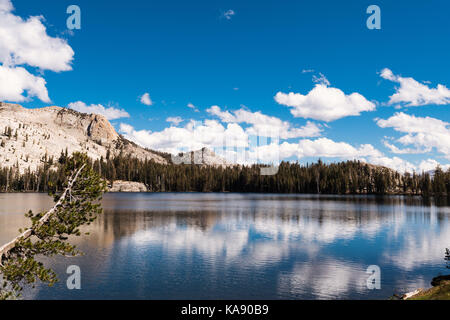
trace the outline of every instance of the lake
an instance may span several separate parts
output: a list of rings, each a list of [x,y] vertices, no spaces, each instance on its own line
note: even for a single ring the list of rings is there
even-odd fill
[[[41,284],[35,290],[26,290],[24,297],[28,299],[386,299],[394,293],[403,293],[421,287],[429,287],[432,277],[446,273],[444,257],[445,248],[450,246],[450,206],[424,201],[420,197],[330,196],[262,194],[142,193],[138,194],[106,194],[103,201],[104,213],[94,224],[85,229],[91,235],[73,240],[86,255],[80,257],[45,259],[46,263],[57,271],[61,281],[53,289]],[[42,194],[0,194],[0,244],[4,243],[16,235],[18,229],[27,223],[23,215],[29,209],[36,211],[48,209],[52,204],[52,199]],[[77,265],[81,268],[82,290],[68,290],[66,286],[66,268],[71,265]],[[366,283],[368,277],[367,268],[371,265],[378,265],[381,271],[381,289],[369,290]]]

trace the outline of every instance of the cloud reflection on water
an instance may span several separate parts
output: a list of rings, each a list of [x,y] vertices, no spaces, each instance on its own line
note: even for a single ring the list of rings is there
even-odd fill
[[[426,284],[430,276],[438,270],[443,258],[442,248],[450,242],[449,207],[437,207],[418,198],[388,197],[358,197],[219,194],[110,194],[105,197],[105,213],[88,229],[90,236],[74,240],[87,255],[76,260],[90,281],[97,282],[89,293],[96,297],[121,297],[121,290],[127,290],[127,297],[159,298],[171,292],[184,297],[190,289],[197,291],[192,297],[281,298],[304,298],[313,299],[336,298],[381,298],[389,296],[398,289]],[[367,267],[372,264],[379,264],[383,273],[383,291],[370,293],[365,285]],[[54,265],[61,268],[65,265],[60,258]],[[51,291],[43,290],[43,297]],[[111,282],[117,283],[111,288]],[[179,273],[184,269],[185,275]]]

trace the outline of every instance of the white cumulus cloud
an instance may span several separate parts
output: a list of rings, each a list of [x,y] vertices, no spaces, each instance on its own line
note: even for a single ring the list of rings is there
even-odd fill
[[[316,85],[308,94],[304,95],[297,93],[287,93],[278,92],[275,97],[275,101],[281,104],[292,108],[291,112],[294,117],[298,117],[307,118],[329,122],[349,116],[356,116],[365,111],[372,111],[376,109],[375,104],[369,101],[359,93],[346,94],[341,90],[336,88],[328,87],[322,78],[322,80],[316,80],[323,82]]]
[[[144,93],[140,98],[140,102],[145,105],[149,106],[153,105],[153,102],[151,98],[149,93]]]
[[[250,164],[257,163],[276,164],[281,161],[294,158],[300,160],[307,158],[324,158],[344,160],[355,160],[391,168],[400,172],[411,172],[421,170],[426,164],[416,165],[398,157],[388,157],[370,144],[364,144],[356,146],[346,142],[337,142],[327,138],[307,139],[301,139],[297,143],[283,142],[272,142],[262,145],[254,144],[251,140],[247,130],[243,129],[237,122],[229,121],[225,126],[215,120],[206,120],[202,122],[191,121],[182,127],[172,126],[161,131],[157,132],[146,130],[137,130],[132,126],[123,122],[120,126],[120,131],[127,139],[131,140],[144,147],[176,154],[182,152],[197,150],[206,147],[224,157],[231,163]]]
[[[370,144],[366,144],[356,147],[346,142],[337,142],[327,138],[320,138],[315,140],[307,139],[300,140],[298,143],[291,143],[285,142],[281,144],[271,144],[254,148],[250,153],[252,159],[259,159],[267,163],[275,163],[287,158],[296,157],[297,159],[308,158],[328,158],[344,160],[358,160],[371,164],[383,166],[402,172],[412,172],[417,170],[417,166],[405,160],[398,157],[389,158]]]
[[[410,77],[403,77],[395,75],[390,69],[386,68],[381,71],[380,76],[385,79],[400,84],[395,93],[390,97],[389,104],[405,104],[405,106],[410,107],[429,105],[446,105],[450,104],[450,89],[439,83],[436,88],[431,88],[426,85],[421,83]]]
[[[27,66],[57,72],[72,70],[72,64],[74,52],[64,39],[48,36],[46,27],[43,23],[44,19],[42,16],[32,16],[25,19],[13,14],[14,8],[11,0],[0,0],[0,56],[2,84],[0,91],[0,100],[19,102],[28,100],[34,96],[45,102],[50,102],[45,81],[42,77],[33,75],[23,67]],[[8,81],[2,81],[7,77]]]
[[[8,0],[0,0],[0,61],[7,65],[27,65],[39,68],[43,70],[60,71],[67,71],[72,69],[71,64],[74,54],[73,50],[64,39],[48,36],[46,28],[42,22],[44,18],[41,16],[32,16],[25,20],[20,17],[13,14],[13,8],[12,3]]]
[[[287,139],[303,137],[315,137],[320,136],[322,130],[319,126],[312,122],[308,122],[305,126],[298,128],[292,126],[288,121],[284,121],[276,117],[266,115],[260,112],[252,112],[242,108],[232,112],[226,111],[222,111],[219,106],[213,106],[205,111],[217,117],[223,122],[228,123],[243,123],[251,125],[246,131],[250,135],[258,136],[277,137],[281,139]]]
[[[13,10],[13,6],[10,0],[0,0],[0,12],[8,12]]]
[[[419,172],[429,172],[434,170],[439,166],[445,171],[450,169],[450,164],[444,165],[441,164],[437,161],[433,159],[422,160],[419,166]]]
[[[384,144],[392,153],[397,154],[419,154],[431,151],[428,147],[427,149],[405,148],[401,149],[397,147],[398,146],[392,144],[387,141],[383,141]]]
[[[122,123],[120,126],[120,132],[128,139],[144,147],[167,152],[174,154],[181,152],[196,150],[206,147],[212,150],[225,147],[240,148],[244,148],[248,147],[248,137],[244,130],[237,124],[231,123],[225,127],[216,120],[206,120],[202,122],[197,122],[192,120],[182,127],[178,127],[172,126],[163,130],[158,132],[154,132],[147,130],[136,130],[131,125]]]
[[[361,159],[368,156],[373,158],[382,156],[381,152],[375,149],[372,145],[366,144],[357,148],[345,142],[336,142],[327,138],[320,138],[315,140],[307,139],[303,139],[296,143],[291,143],[285,142],[279,145],[273,144],[258,147],[254,152],[259,152],[260,156],[265,160],[270,162],[273,158],[272,155],[276,156],[280,155],[280,159],[289,158],[295,156],[299,159],[307,157],[339,158],[344,159]]]
[[[0,100],[19,102],[28,101],[33,95],[45,102],[50,102],[50,100],[46,86],[46,81],[42,77],[38,77],[31,74],[25,69],[21,67],[11,68],[0,65]],[[26,91],[27,95],[23,95]]]
[[[445,157],[450,160],[450,123],[431,117],[418,117],[400,112],[387,119],[376,119],[376,123],[382,128],[393,128],[396,132],[406,133],[396,141],[404,146],[413,146],[414,149],[401,149],[392,145],[391,151],[395,153],[422,153],[431,152],[434,148]],[[416,151],[414,152],[407,152],[409,151]]]
[[[123,118],[127,118],[131,116],[124,110],[122,109],[117,109],[113,107],[105,107],[100,104],[94,104],[88,105],[81,101],[76,101],[78,102],[69,103],[67,108],[69,108],[82,113],[93,114],[97,114],[105,116],[109,120],[113,120]]]

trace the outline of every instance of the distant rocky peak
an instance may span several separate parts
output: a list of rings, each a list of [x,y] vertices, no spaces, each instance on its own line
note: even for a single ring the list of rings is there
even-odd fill
[[[179,153],[178,155],[174,156],[172,160],[176,164],[193,164],[199,165],[222,166],[228,166],[232,165],[223,158],[219,156],[213,151],[208,148],[204,147],[204,148],[194,151],[183,153]]]

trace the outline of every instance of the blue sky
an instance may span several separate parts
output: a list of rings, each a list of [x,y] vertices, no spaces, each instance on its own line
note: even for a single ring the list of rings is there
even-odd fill
[[[257,152],[263,163],[283,159],[309,161],[319,158],[329,161],[359,159],[403,170],[429,169],[439,162],[444,167],[450,163],[450,128],[449,124],[450,80],[448,1],[227,1],[118,1],[12,0],[0,0],[0,14],[22,18],[15,29],[3,26],[10,33],[16,33],[32,44],[12,45],[10,39],[0,35],[0,80],[9,79],[1,73],[18,75],[16,68],[25,68],[35,80],[19,81],[23,87],[0,89],[0,100],[20,103],[29,108],[57,105],[92,112],[106,112],[117,130],[143,146],[173,152],[203,146],[221,149],[218,140],[231,137],[241,149],[232,149],[238,152],[246,150],[255,158],[255,148],[244,145],[261,128],[282,130],[279,145],[275,138]],[[66,8],[73,3],[81,8],[81,30],[68,31]],[[381,8],[381,30],[368,30],[366,8],[374,3]],[[29,24],[28,17],[41,15],[45,18],[36,23],[46,27],[43,34],[29,27],[34,40],[25,38],[19,26]],[[38,57],[48,55],[50,62],[44,65],[25,53],[32,45]],[[141,96],[149,93],[151,105],[141,104]],[[46,79],[45,88],[36,82],[36,78]],[[62,40],[51,46],[48,38]]]

